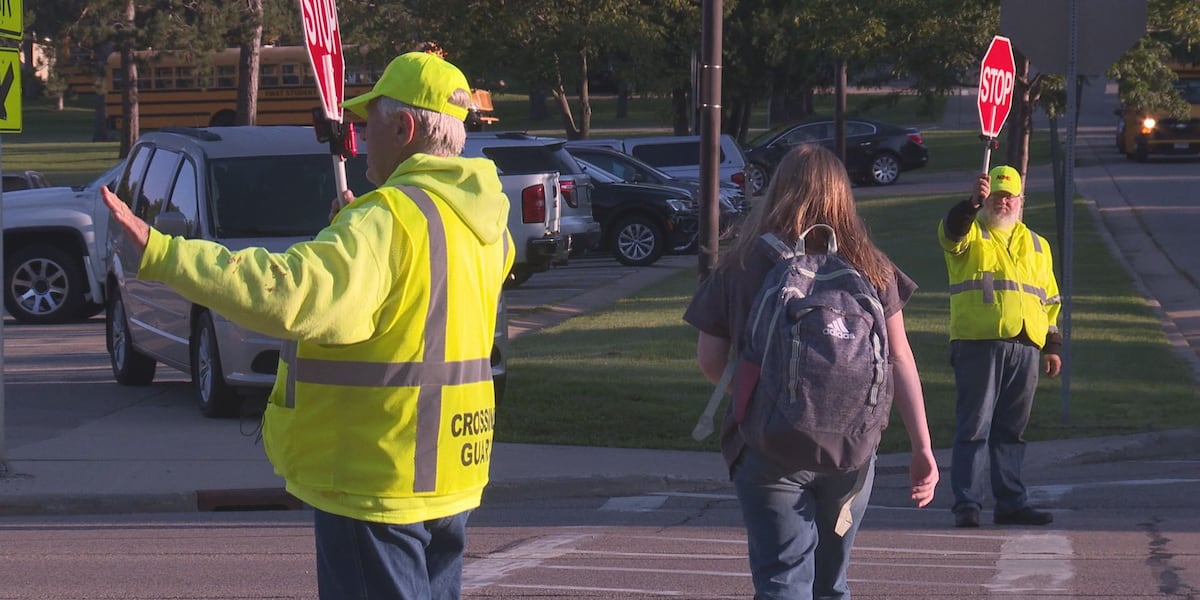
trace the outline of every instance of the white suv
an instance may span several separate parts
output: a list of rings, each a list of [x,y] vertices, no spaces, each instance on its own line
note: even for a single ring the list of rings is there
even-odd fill
[[[234,250],[255,246],[277,252],[311,237],[328,224],[329,206],[335,195],[335,180],[328,145],[318,143],[311,127],[262,127],[168,128],[142,135],[132,149],[115,192],[139,216],[166,234],[214,240]],[[122,385],[147,385],[153,380],[158,361],[189,374],[198,390],[200,411],[206,416],[235,415],[241,403],[240,388],[268,388],[274,383],[280,348],[280,340],[242,328],[205,307],[191,303],[163,284],[136,280],[139,258],[129,250],[121,228],[110,227],[106,322],[106,339],[115,380]],[[506,374],[507,326],[502,300],[492,355],[493,376],[500,395]],[[365,155],[346,161],[347,184],[356,195],[375,189],[365,176]]]

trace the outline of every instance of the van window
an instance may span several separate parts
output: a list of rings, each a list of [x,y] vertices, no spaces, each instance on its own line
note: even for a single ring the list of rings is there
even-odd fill
[[[142,187],[131,207],[133,212],[139,217],[148,223],[153,223],[155,218],[166,209],[169,194],[174,183],[181,157],[178,153],[160,148],[153,154],[146,172]]]
[[[214,227],[217,237],[289,237],[314,235],[328,224],[330,203],[335,196],[335,185],[330,155],[283,155],[212,159],[209,163],[209,177]]]

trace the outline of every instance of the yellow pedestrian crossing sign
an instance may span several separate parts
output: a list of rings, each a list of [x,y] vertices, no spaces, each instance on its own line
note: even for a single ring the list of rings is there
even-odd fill
[[[22,102],[20,53],[18,49],[12,48],[0,48],[0,133],[20,133],[22,129]],[[0,0],[1,4],[6,0]]]
[[[0,0],[0,36],[15,39],[22,39],[23,33],[23,11],[22,0]]]

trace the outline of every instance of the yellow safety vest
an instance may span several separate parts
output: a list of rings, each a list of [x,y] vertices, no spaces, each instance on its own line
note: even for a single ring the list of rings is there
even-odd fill
[[[494,400],[490,360],[501,278],[479,272],[483,265],[508,265],[508,235],[502,236],[503,245],[480,246],[449,207],[414,188],[404,188],[413,201],[406,200],[396,189],[381,190],[400,223],[425,223],[424,231],[408,231],[410,257],[429,258],[428,264],[411,269],[401,306],[393,307],[391,326],[365,342],[343,346],[301,342],[285,342],[277,383],[271,394],[264,423],[264,444],[276,471],[286,479],[289,491],[316,508],[365,520],[411,523],[443,517],[476,507],[487,482],[493,440]]]
[[[950,336],[952,340],[986,340],[1015,338],[1024,331],[1030,341],[1040,348],[1044,346],[1048,332],[1057,332],[1057,319],[1061,304],[1048,242],[1021,223],[1016,223],[1006,246],[975,220],[964,238],[957,242],[947,238],[944,222],[939,223],[938,233],[947,266],[951,309]]]

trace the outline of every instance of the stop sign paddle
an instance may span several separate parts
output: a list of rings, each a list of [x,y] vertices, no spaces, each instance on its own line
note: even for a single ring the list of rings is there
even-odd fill
[[[345,129],[341,127],[343,112],[341,105],[344,99],[344,63],[335,0],[300,0],[302,24],[309,56],[320,96],[325,119],[322,123],[315,123],[318,141],[327,141],[321,137],[329,138],[334,167],[335,183],[339,195],[348,188],[345,172],[344,157],[340,152],[332,151],[335,145],[345,145],[345,136],[350,135],[349,143],[353,143],[353,128]]]
[[[1016,69],[1010,40],[1002,36],[994,36],[982,61],[978,93],[978,107],[982,135],[985,140],[984,172],[988,171],[993,141],[998,135],[1011,109]]]

